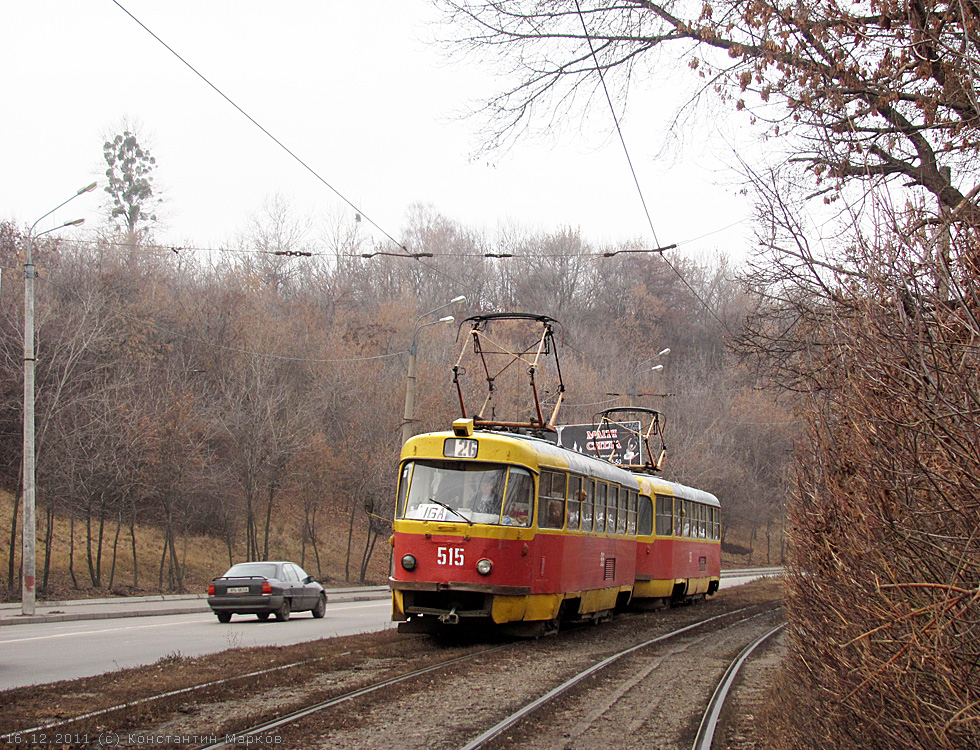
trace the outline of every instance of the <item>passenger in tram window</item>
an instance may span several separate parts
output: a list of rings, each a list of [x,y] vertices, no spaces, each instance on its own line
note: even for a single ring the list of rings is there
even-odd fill
[[[594,531],[601,533],[606,532],[606,520],[607,484],[600,482],[596,483],[594,522]]]
[[[580,522],[580,511],[581,503],[585,500],[586,494],[584,490],[573,490],[570,492],[568,504],[568,519],[567,526],[568,530],[578,530]],[[579,483],[578,478],[573,478],[572,487],[577,487]]]
[[[628,500],[626,491],[617,488],[618,498],[617,504],[618,508],[617,534],[623,534],[627,533],[627,527],[628,509],[627,504]]]
[[[587,478],[583,481],[585,494],[581,503],[581,530],[589,532],[593,530],[594,497],[595,489],[594,480]]]
[[[559,529],[564,525],[564,504],[562,500],[555,498],[548,499],[547,527]]]
[[[503,522],[506,525],[514,525],[527,526],[529,521],[529,506],[525,503],[510,503],[505,511]]]

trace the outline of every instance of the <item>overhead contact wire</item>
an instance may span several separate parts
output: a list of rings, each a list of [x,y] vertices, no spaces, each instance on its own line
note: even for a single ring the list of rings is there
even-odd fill
[[[660,245],[649,210],[620,125],[591,36],[584,19],[579,0],[575,0],[576,9],[606,100],[629,167],[655,243]],[[716,321],[727,331],[728,327],[725,323],[715,312],[669,260],[661,253],[661,257],[667,265]]]
[[[651,215],[642,190],[616,113],[592,40],[591,35],[587,27],[580,7],[579,0],[575,0],[576,8],[595,67],[620,141],[635,185],[655,243],[659,246],[659,240],[655,231]]]
[[[226,101],[319,181],[370,224],[380,231],[386,238],[406,253],[409,252],[405,245],[397,240],[373,220],[301,158],[227,95],[135,16],[116,0],[111,0],[114,4],[149,34]]]

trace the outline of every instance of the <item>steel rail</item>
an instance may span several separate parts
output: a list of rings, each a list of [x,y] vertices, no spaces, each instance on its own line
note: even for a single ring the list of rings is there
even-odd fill
[[[728,694],[740,669],[758,646],[785,627],[785,624],[780,624],[757,638],[747,646],[743,650],[727,668],[712,696],[704,715],[693,745],[693,750],[711,750],[714,733]]]

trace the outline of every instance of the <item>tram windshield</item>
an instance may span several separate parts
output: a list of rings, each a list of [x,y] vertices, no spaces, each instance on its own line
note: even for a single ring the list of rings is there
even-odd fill
[[[528,526],[532,515],[533,480],[529,471],[521,468],[459,461],[439,461],[423,462],[415,461],[404,464],[399,484],[398,513],[400,518],[465,523]]]

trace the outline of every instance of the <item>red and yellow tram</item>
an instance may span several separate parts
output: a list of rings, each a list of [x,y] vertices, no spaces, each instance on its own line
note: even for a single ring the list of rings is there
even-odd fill
[[[687,601],[716,591],[720,574],[719,503],[713,495],[652,476],[633,473],[608,462],[571,451],[532,436],[493,431],[475,431],[473,419],[459,419],[450,431],[413,436],[403,447],[394,524],[392,570],[393,617],[402,632],[436,632],[449,627],[493,625],[513,634],[534,635],[554,631],[562,621],[601,620],[635,600]]]
[[[659,599],[674,602],[694,601],[717,592],[720,580],[720,505],[716,497],[709,493],[649,475],[638,475],[641,496],[644,500],[644,516],[637,535],[636,577],[633,592],[633,600]],[[652,505],[655,516],[652,525],[646,515]]]

